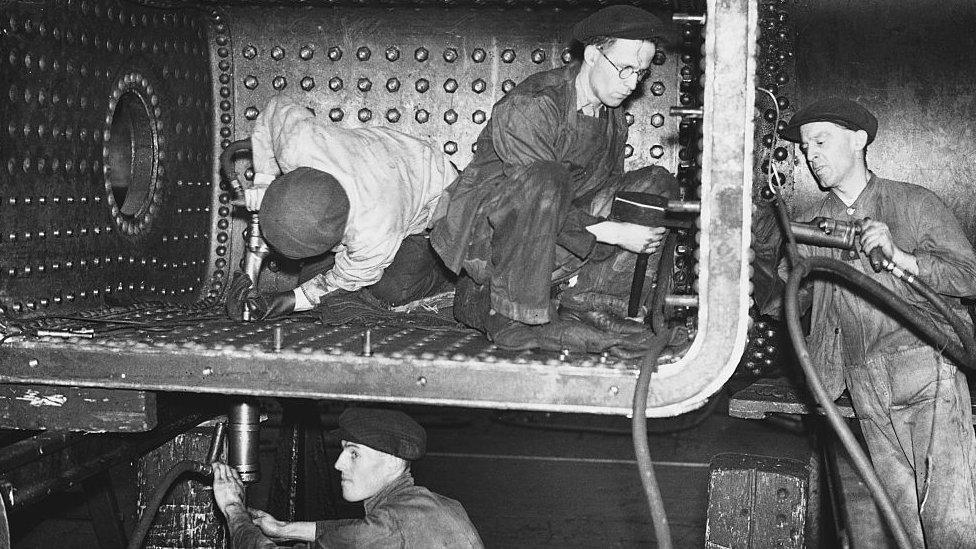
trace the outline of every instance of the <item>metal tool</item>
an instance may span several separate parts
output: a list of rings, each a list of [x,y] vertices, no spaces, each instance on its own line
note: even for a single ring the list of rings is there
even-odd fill
[[[860,236],[863,230],[863,222],[871,219],[869,218],[848,222],[826,217],[816,217],[808,222],[791,222],[790,225],[798,243],[806,244],[814,246],[856,251],[860,243]],[[868,254],[869,262],[874,272],[881,272],[884,267],[885,257],[880,247],[875,247]]]
[[[241,266],[242,271],[249,276],[252,283],[256,289],[263,260],[270,254],[270,248],[261,235],[259,216],[257,212],[250,212],[250,221],[244,234],[246,242],[245,250]],[[240,207],[245,207],[244,194],[244,189],[234,163],[234,158],[239,154],[248,153],[252,150],[250,137],[233,142],[225,148],[220,157],[220,161],[223,172],[227,176],[233,193],[236,197],[230,204]],[[246,305],[243,311],[243,320],[247,321],[251,320],[251,312]]]
[[[660,195],[640,192],[617,192],[614,197],[609,218],[610,220],[637,224],[650,227],[691,228],[693,221],[686,216],[680,216],[676,214],[697,213],[700,209],[700,203],[675,201]],[[638,253],[629,298],[627,316],[633,318],[639,314],[641,297],[650,253]]]

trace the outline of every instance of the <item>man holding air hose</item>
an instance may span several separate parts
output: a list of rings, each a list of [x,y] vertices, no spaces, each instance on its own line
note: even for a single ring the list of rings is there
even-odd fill
[[[965,375],[942,353],[876,305],[839,284],[821,277],[813,282],[812,297],[811,333],[807,339],[814,363],[831,398],[836,398],[847,386],[876,470],[915,547],[976,547],[976,438],[973,431],[970,395]],[[781,134],[782,138],[799,144],[811,172],[826,194],[820,202],[796,215],[803,222],[819,216],[861,225],[860,252],[801,244],[800,255],[840,259],[912,304],[917,315],[930,320],[958,344],[951,326],[918,292],[890,273],[872,270],[868,254],[879,248],[891,265],[914,276],[943,296],[972,334],[972,324],[959,298],[976,295],[976,254],[955,217],[935,194],[921,186],[880,178],[867,168],[866,149],[877,133],[878,119],[861,105],[845,99],[829,98],[811,104],[796,113]]]

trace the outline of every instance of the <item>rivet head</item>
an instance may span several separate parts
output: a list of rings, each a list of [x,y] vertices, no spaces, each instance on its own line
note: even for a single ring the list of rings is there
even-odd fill
[[[362,46],[357,49],[356,56],[358,60],[364,62],[370,59],[371,55],[371,51],[367,46]]]
[[[415,85],[415,89],[420,93],[424,93],[429,90],[430,84],[428,80],[421,78],[416,81]]]
[[[391,62],[394,62],[398,60],[400,56],[400,50],[394,46],[389,46],[385,53],[386,59]]]
[[[629,158],[632,157],[634,150],[632,145],[628,144],[626,144],[624,148],[624,154],[625,158]]]
[[[450,78],[444,82],[444,90],[448,93],[454,93],[458,88],[458,83],[454,78]]]
[[[358,89],[363,92],[367,92],[371,90],[372,85],[371,81],[367,78],[363,77],[358,80],[357,85]]]
[[[426,377],[424,376],[419,376],[417,379],[416,384],[417,386],[422,387],[426,386],[428,382]]]
[[[343,82],[341,78],[337,77],[332,77],[329,81],[328,85],[329,89],[335,92],[341,90],[343,86]]]
[[[652,158],[658,159],[662,157],[664,153],[664,149],[662,145],[657,144],[652,146],[650,150],[650,154]]]
[[[338,108],[332,108],[329,113],[330,120],[334,122],[341,121],[344,115],[342,109]]]
[[[516,52],[512,49],[504,49],[501,55],[501,58],[504,63],[512,63],[516,58]]]
[[[244,79],[243,83],[246,88],[252,90],[256,88],[259,84],[258,78],[252,75],[247,75]]]
[[[299,55],[300,59],[307,61],[312,59],[314,55],[314,49],[312,45],[308,44],[302,46],[299,51]]]
[[[509,93],[515,86],[515,82],[510,79],[506,79],[502,84],[502,89],[503,93]]]
[[[458,118],[458,114],[454,109],[450,109],[444,113],[444,118],[445,122],[449,124],[453,124],[457,122]]]
[[[424,123],[428,122],[430,116],[429,112],[423,109],[419,109],[415,114],[415,118],[418,123]]]
[[[650,120],[652,126],[656,128],[662,127],[666,119],[663,115],[659,113],[655,113]]]
[[[276,60],[280,60],[284,58],[285,54],[284,49],[280,46],[275,46],[272,50],[271,57]]]
[[[386,112],[386,118],[389,122],[394,123],[398,122],[400,120],[401,116],[400,112],[396,109],[392,108]]]
[[[454,48],[446,48],[443,53],[443,57],[446,62],[451,63],[455,62],[458,58],[458,51]]]
[[[396,78],[389,78],[386,84],[386,89],[392,93],[398,91],[400,87],[400,81]]]
[[[651,84],[650,89],[651,93],[656,96],[660,96],[664,94],[666,89],[665,84],[660,81],[656,81]]]
[[[358,111],[358,119],[362,122],[368,122],[372,117],[372,111],[367,108],[363,108]]]
[[[335,62],[340,60],[342,56],[342,50],[338,46],[334,46],[329,49],[327,53],[328,58],[332,61]]]
[[[546,59],[546,52],[541,49],[535,49],[531,54],[531,59],[533,63],[538,64],[543,63]]]
[[[204,376],[209,376],[213,374],[213,369],[210,367],[205,367],[202,372],[203,377]]]
[[[253,106],[249,106],[245,111],[245,117],[249,120],[255,120],[259,114],[259,110]]]
[[[315,83],[313,78],[307,76],[302,79],[300,83],[301,88],[305,91],[310,91],[315,88]]]
[[[456,142],[452,141],[449,141],[444,144],[443,151],[449,155],[455,154],[458,150],[458,146]]]
[[[415,50],[414,56],[416,61],[421,62],[426,61],[429,57],[429,52],[426,48],[420,47]]]
[[[471,58],[476,63],[480,63],[485,61],[487,55],[485,50],[481,48],[477,48],[472,51]]]
[[[287,81],[285,77],[280,75],[273,78],[272,85],[274,89],[279,91],[283,89],[287,86]]]
[[[481,110],[476,110],[472,115],[472,121],[477,124],[481,124],[485,122],[486,118],[486,113]]]
[[[612,396],[616,396],[619,392],[619,388],[616,386],[611,386],[609,391]]]
[[[485,80],[479,78],[473,81],[471,87],[474,92],[479,94],[485,91],[487,87],[487,84]]]

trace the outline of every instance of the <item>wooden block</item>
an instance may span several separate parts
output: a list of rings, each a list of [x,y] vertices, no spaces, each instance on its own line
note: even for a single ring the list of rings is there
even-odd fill
[[[155,428],[157,421],[155,393],[145,391],[51,386],[2,384],[0,388],[0,427],[18,429],[54,429],[64,431],[109,432],[142,432]]]
[[[710,549],[722,549],[761,547],[801,548],[805,546],[805,527],[809,470],[808,465],[795,460],[738,454],[720,454],[712,460],[709,487],[709,498],[706,525],[706,547]]]

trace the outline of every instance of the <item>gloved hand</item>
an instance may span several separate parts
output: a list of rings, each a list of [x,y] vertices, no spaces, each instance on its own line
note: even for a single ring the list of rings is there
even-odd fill
[[[280,317],[288,314],[294,311],[295,307],[295,295],[292,290],[271,294],[264,294],[252,292],[246,301],[246,306],[250,309],[252,320],[266,320]]]
[[[250,318],[254,320],[265,320],[279,317],[293,312],[295,307],[294,291],[287,291],[274,294],[261,294],[254,289],[250,277],[239,271],[235,273],[227,292],[226,309],[229,318],[235,320],[242,321],[245,307],[250,311]]]
[[[252,291],[253,284],[249,276],[241,271],[234,272],[234,274],[226,295],[226,311],[229,318],[240,321],[243,320],[243,313],[245,304]]]

